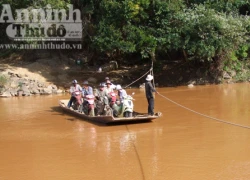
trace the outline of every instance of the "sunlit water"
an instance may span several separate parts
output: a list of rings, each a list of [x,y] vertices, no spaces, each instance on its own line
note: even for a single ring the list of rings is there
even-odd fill
[[[0,99],[0,180],[135,180],[250,180],[250,129],[235,126],[223,123],[198,115],[172,103],[156,94],[155,111],[163,112],[163,117],[149,123],[131,124],[124,124],[113,126],[107,126],[100,124],[96,124],[76,118],[62,112],[58,106],[58,100],[68,98],[68,94],[60,96],[40,96]],[[200,113],[226,121],[250,127],[250,83],[240,84],[209,86],[166,88],[158,89],[162,95],[182,105]],[[146,113],[147,104],[143,90],[128,90],[135,93],[135,110]]]

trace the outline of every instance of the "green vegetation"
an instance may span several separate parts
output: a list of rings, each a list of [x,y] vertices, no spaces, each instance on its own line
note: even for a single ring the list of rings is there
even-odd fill
[[[1,94],[3,90],[5,85],[7,84],[8,80],[8,78],[6,76],[2,75],[0,75],[0,92]]]
[[[7,77],[3,75],[0,75],[0,87],[3,87],[7,82]]]
[[[214,69],[221,75],[223,70],[229,73],[236,72],[237,76],[246,78],[248,73],[243,73],[243,69],[248,68],[249,58],[249,45],[250,23],[249,17],[250,13],[250,4],[248,0],[79,0],[61,0],[31,1],[25,0],[21,1],[3,0],[0,4],[9,3],[14,8],[43,7],[47,4],[51,4],[55,8],[65,8],[67,4],[71,3],[82,12],[83,26],[83,39],[82,43],[87,49],[100,57],[104,56],[110,59],[121,59],[125,62],[129,61],[133,62],[133,58],[126,57],[139,57],[144,61],[157,61],[158,64],[163,64],[167,61],[176,60],[191,61],[198,62],[207,66],[207,70]],[[0,34],[5,33],[4,24],[0,24]],[[159,67],[156,71],[160,71]]]
[[[9,56],[14,52],[16,51],[12,49],[8,49],[6,50],[1,52],[0,50],[0,58],[4,58]]]

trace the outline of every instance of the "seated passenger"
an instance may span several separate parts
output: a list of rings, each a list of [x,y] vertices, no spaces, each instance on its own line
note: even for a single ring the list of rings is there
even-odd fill
[[[106,84],[106,88],[105,89],[106,93],[110,99],[110,93],[113,92],[114,92],[112,87],[111,86],[112,83],[109,81],[107,81]]]
[[[105,84],[104,83],[100,83],[99,88],[95,93],[94,95],[96,96],[97,100],[99,100],[106,104],[108,104],[107,100],[106,100],[108,97],[108,95],[106,91],[105,90]]]
[[[118,117],[120,109],[120,106],[118,105],[116,100],[117,100],[116,96],[118,95],[114,92],[112,92],[108,95],[110,95],[109,104],[109,105],[112,109],[114,118],[115,117]]]
[[[110,87],[113,89],[117,88],[115,87],[117,86],[112,83],[111,82],[111,81],[108,76],[107,78],[106,76],[105,81],[107,84],[109,82],[110,83]]]
[[[82,94],[84,98],[86,95],[93,95],[93,88],[90,86],[89,85],[88,81],[84,81],[83,83]]]
[[[90,85],[89,87],[88,81],[85,81],[83,82],[82,95],[84,99],[82,108],[82,112],[86,113],[84,114],[89,114],[89,110],[90,106],[89,108],[90,105],[93,106],[95,105],[93,103],[92,105],[88,102],[91,102],[89,98],[90,98],[92,94],[93,97],[93,89]]]
[[[117,88],[116,88],[119,100],[120,101],[116,101],[116,103],[110,103],[112,104],[113,116],[116,117],[132,117],[133,113],[133,104],[132,99],[134,99],[130,96],[128,96],[126,90],[121,87],[121,85],[117,85]],[[114,99],[115,101],[115,98]]]
[[[104,110],[107,105],[108,107],[108,95],[105,90],[105,85],[104,83],[100,83],[99,88],[95,93],[96,94],[94,94],[97,100],[96,104],[97,112],[96,114],[99,115],[104,114]]]
[[[120,86],[122,85],[118,85],[117,84],[116,89],[118,92],[118,96],[121,103],[123,103],[124,98],[128,97],[127,96],[127,94],[126,90],[125,90]]]
[[[71,97],[69,101],[67,106],[69,107],[67,108],[70,108],[72,104],[73,101],[76,100],[78,100],[78,98],[76,99],[76,96],[77,98],[80,94],[82,90],[81,86],[77,83],[77,80],[73,80],[72,82],[72,86],[70,88]]]
[[[88,115],[91,116],[95,116],[95,101],[94,103],[95,99],[95,96],[93,95],[86,95],[85,98],[85,104],[83,104],[83,112]]]

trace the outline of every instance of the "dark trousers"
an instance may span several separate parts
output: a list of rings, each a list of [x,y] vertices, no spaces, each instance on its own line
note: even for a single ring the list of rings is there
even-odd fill
[[[68,103],[68,108],[70,108],[72,104],[72,103],[76,98],[73,96],[71,96],[70,101]]]
[[[148,102],[148,114],[150,115],[154,115],[154,98],[147,98]]]

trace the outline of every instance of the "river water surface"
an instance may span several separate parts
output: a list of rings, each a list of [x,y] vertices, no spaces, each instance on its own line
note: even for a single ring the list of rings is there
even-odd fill
[[[155,110],[163,113],[162,117],[149,123],[125,124],[110,126],[88,122],[69,115],[62,112],[58,106],[58,100],[68,98],[70,95],[50,96],[41,96],[0,99],[0,180],[168,180],[250,180],[250,174],[250,118],[250,83],[242,84],[201,86],[191,88],[186,87],[170,88],[162,88],[158,89],[162,95],[186,107],[203,114],[228,122],[245,126],[241,127],[217,121],[197,114],[175,104],[156,94]],[[135,93],[135,110],[146,113],[147,105],[144,92],[139,90],[128,90]]]

